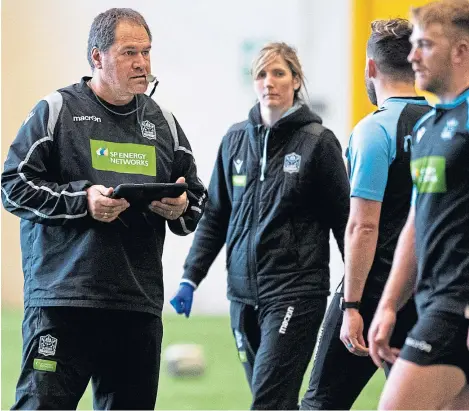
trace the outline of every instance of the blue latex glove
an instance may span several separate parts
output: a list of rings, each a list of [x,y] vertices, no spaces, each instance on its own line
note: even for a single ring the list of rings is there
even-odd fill
[[[184,313],[187,318],[190,316],[191,309],[192,307],[194,288],[193,286],[187,283],[181,283],[177,292],[174,297],[170,301],[170,303],[174,308],[179,315]]]

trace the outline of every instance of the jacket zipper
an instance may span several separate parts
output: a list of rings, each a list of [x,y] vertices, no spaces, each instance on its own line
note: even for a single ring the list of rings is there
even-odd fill
[[[269,136],[271,129],[267,128],[266,129],[263,140],[263,147],[259,147],[261,148],[261,173],[260,180],[261,182],[265,180],[265,173],[267,166],[267,156],[268,142]]]
[[[254,178],[255,186],[254,193],[253,216],[252,226],[250,232],[249,262],[251,273],[252,283],[254,287],[255,299],[255,309],[257,310],[259,305],[258,296],[257,268],[256,259],[255,245],[258,222],[259,194],[259,190],[262,182],[257,176]],[[258,138],[257,147],[258,154],[260,159],[262,159],[262,155],[261,138]],[[263,138],[264,140],[270,130],[269,129],[266,129]],[[262,166],[259,161],[258,165],[259,171]]]

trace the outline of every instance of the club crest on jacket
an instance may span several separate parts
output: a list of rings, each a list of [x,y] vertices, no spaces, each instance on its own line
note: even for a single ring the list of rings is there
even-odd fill
[[[291,173],[298,173],[300,169],[301,161],[301,155],[299,155],[293,152],[294,153],[287,154],[284,159],[284,164],[283,168],[284,172]]]
[[[142,135],[147,138],[151,140],[156,140],[156,132],[155,125],[149,121],[147,120],[146,120],[141,123]]]

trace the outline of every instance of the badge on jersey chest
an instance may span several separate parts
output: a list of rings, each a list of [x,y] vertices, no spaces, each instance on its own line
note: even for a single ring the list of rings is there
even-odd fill
[[[284,159],[284,164],[283,168],[284,172],[291,173],[298,173],[300,169],[301,161],[301,155],[299,155],[293,152],[294,153],[287,154]]]
[[[444,140],[451,140],[454,136],[457,130],[459,123],[455,118],[452,118],[447,121],[445,126],[441,134],[441,138]]]
[[[142,135],[150,140],[156,140],[156,129],[154,124],[147,120],[146,120],[141,123]]]

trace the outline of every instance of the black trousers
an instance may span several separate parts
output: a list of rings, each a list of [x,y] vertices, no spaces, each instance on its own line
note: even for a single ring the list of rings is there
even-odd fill
[[[16,402],[11,409],[58,409],[62,410],[75,409],[91,378],[93,389],[94,409],[154,409],[158,386],[161,346],[163,332],[161,318],[145,313],[127,311],[69,307],[30,307],[25,310],[23,324],[23,355],[21,372],[16,391]]]
[[[362,390],[371,378],[377,369],[370,357],[359,357],[349,352],[340,339],[340,332],[343,315],[339,307],[339,303],[342,293],[336,293],[327,311],[322,328],[322,333],[317,350],[307,392],[301,402],[300,409],[308,410],[312,409],[325,410],[341,410],[350,409]],[[399,348],[403,346],[408,333],[417,321],[417,315],[414,301],[410,300],[398,313],[396,326],[391,339],[391,346]],[[369,299],[363,298],[360,310],[364,323],[364,337],[366,341],[370,325],[379,302],[379,299]]]
[[[298,409],[298,399],[303,377],[312,355],[320,326],[324,315],[327,303],[327,296],[323,296],[312,299],[297,299],[289,301],[280,301],[259,306],[257,310],[251,306],[235,302],[231,302],[231,323],[240,359],[244,367],[246,375],[252,394],[252,400],[251,409],[281,409],[285,410]]]

